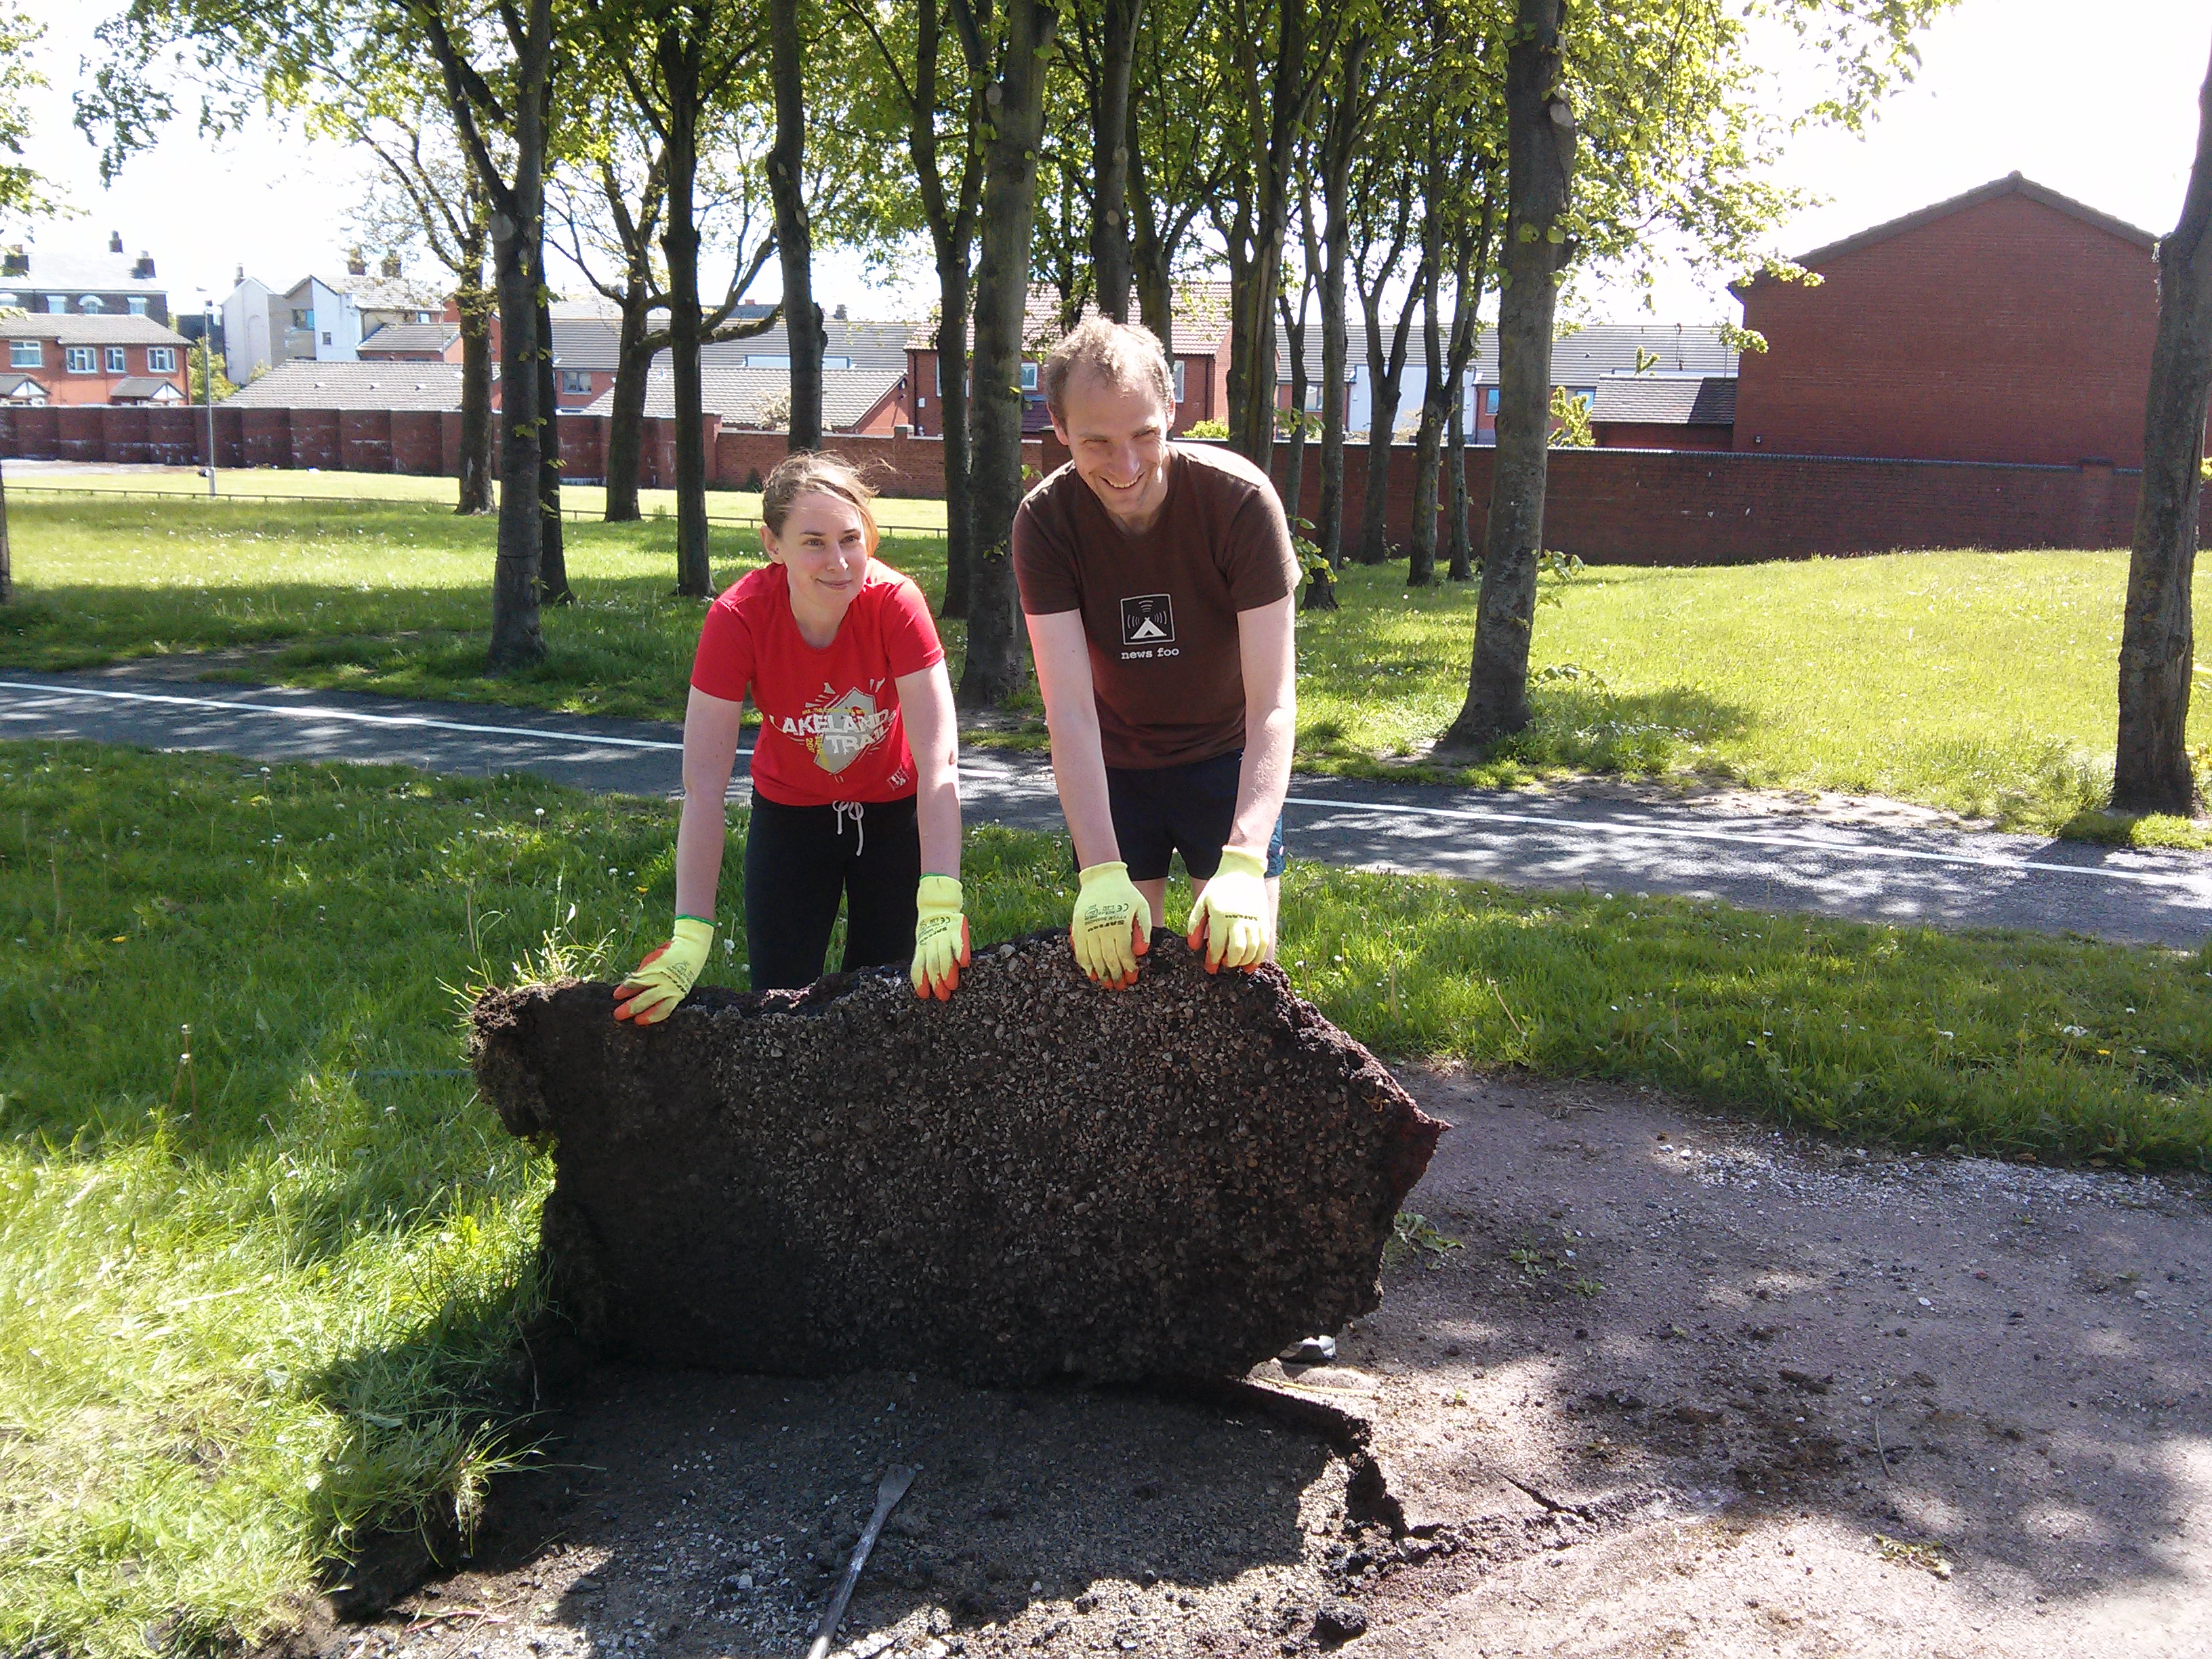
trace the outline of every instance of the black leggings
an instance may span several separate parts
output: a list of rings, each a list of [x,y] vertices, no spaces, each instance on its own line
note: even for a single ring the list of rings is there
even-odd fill
[[[752,988],[803,988],[821,976],[841,897],[846,902],[848,925],[843,970],[910,962],[914,950],[921,860],[915,797],[857,806],[793,807],[766,799],[755,790],[744,854],[744,909]]]

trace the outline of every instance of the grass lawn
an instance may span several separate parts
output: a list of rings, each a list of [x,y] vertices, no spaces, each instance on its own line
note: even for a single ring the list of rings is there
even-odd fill
[[[529,1262],[545,1164],[504,1136],[461,1073],[460,987],[551,971],[616,972],[661,935],[672,900],[672,822],[665,804],[584,795],[529,779],[434,781],[397,769],[251,765],[75,744],[0,744],[0,1650],[137,1654],[156,1624],[173,1647],[253,1634],[350,1533],[475,1491],[501,1457],[507,1343],[534,1303]],[[1531,896],[1482,885],[1297,865],[1285,879],[1284,959],[1297,985],[1336,1021],[1381,1051],[1650,1084],[1793,1123],[1899,1144],[2159,1167],[2212,1168],[2212,964],[2193,955],[2014,935],[1961,935],[1742,913],[1684,902]],[[965,873],[978,943],[1063,923],[1072,886],[1054,838],[984,829],[969,838]],[[743,983],[742,939],[714,953],[710,979]],[[721,913],[739,902],[733,863]]]
[[[1535,622],[1533,726],[1484,766],[1445,770],[1423,758],[1462,699],[1476,596],[1468,586],[1407,592],[1395,568],[1351,568],[1340,583],[1343,609],[1301,618],[1299,763],[1308,770],[1514,784],[1568,773],[1603,772],[1890,795],[1995,820],[2006,828],[2202,845],[2202,830],[2172,819],[2117,826],[2095,813],[2109,788],[2125,554],[2117,552],[1926,553],[1705,569],[1592,568],[1559,588]],[[678,719],[700,608],[673,598],[672,525],[571,525],[568,562],[578,604],[545,613],[549,662],[507,678],[483,674],[493,526],[423,506],[105,501],[17,489],[12,497],[19,605],[0,614],[0,666],[53,669],[150,653],[240,646],[270,647],[222,671],[233,678]],[[943,582],[943,541],[891,532],[884,556],[938,597]],[[713,537],[716,581],[731,580],[759,556],[753,532],[724,527]],[[1042,743],[1032,693],[1027,726],[992,740]],[[2198,708],[2191,734],[2212,745],[2212,710]],[[333,475],[240,474],[278,483]],[[965,628],[944,629],[957,661]]]
[[[258,468],[219,471],[217,486],[220,497],[231,500],[295,497],[434,504],[451,507],[457,498],[454,479],[395,474]],[[82,500],[88,493],[173,495],[204,499],[205,477],[191,468],[111,469],[92,465],[33,470],[18,461],[7,472],[9,492],[55,491]],[[884,499],[878,503],[879,525],[942,531],[946,519],[942,501]],[[760,497],[757,492],[714,490],[707,497],[710,519],[758,520]],[[605,511],[605,492],[599,485],[567,484],[562,491],[564,513],[598,515]],[[649,517],[676,512],[676,493],[672,489],[641,489],[640,509]]]

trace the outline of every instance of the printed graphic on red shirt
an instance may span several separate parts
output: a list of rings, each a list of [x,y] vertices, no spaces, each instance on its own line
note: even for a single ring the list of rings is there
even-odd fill
[[[867,690],[854,688],[840,692],[827,684],[799,715],[778,719],[780,729],[809,751],[823,771],[834,775],[842,772],[884,742],[896,724],[896,710],[879,708],[878,697],[883,681],[869,681]]]

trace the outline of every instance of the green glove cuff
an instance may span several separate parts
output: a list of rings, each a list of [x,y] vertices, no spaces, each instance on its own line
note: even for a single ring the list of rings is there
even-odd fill
[[[1224,848],[1220,854],[1216,874],[1238,874],[1265,878],[1265,861],[1262,857],[1246,851]]]
[[[672,928],[672,940],[696,947],[703,955],[711,945],[714,932],[713,921],[686,915],[678,915]]]

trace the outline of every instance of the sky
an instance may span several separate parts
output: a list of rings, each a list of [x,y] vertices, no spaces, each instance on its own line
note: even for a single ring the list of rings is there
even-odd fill
[[[2197,98],[2212,47],[2212,8],[2203,0],[1965,0],[1924,34],[1918,79],[1887,102],[1864,137],[1820,130],[1797,135],[1778,161],[1775,178],[1820,199],[1775,233],[1776,250],[1796,254],[2014,171],[2154,233],[2170,229],[2179,212],[2197,137]],[[70,98],[106,5],[26,0],[47,30],[41,64],[52,85],[38,98],[27,161],[58,182],[80,217],[40,229],[39,241],[99,247],[118,231],[131,252],[151,251],[179,312],[227,294],[238,268],[285,287],[308,272],[342,274],[348,202],[363,173],[358,158],[264,122],[234,141],[210,147],[182,120],[155,151],[131,161],[112,188],[100,185],[94,149],[70,125]],[[1662,267],[1648,311],[1640,291],[1600,271],[1581,283],[1571,307],[1585,320],[1735,321],[1723,277],[1671,259]],[[927,259],[888,279],[848,253],[817,253],[815,293],[826,307],[846,302],[855,317],[921,317],[935,297]],[[772,299],[777,279],[771,265],[756,291]],[[1789,92],[1790,69],[1779,64],[1776,84]]]

